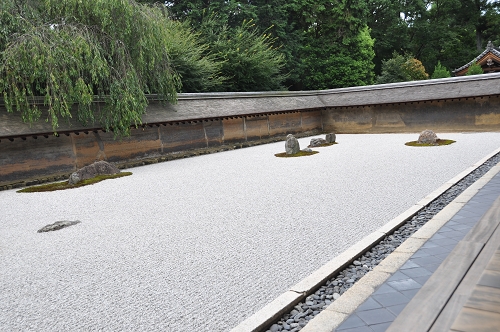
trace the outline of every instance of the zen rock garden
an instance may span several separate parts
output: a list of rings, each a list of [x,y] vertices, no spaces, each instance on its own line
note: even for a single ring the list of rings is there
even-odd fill
[[[70,175],[67,181],[50,183],[36,186],[28,187],[17,191],[18,193],[31,192],[43,192],[61,190],[76,188],[97,183],[104,180],[117,178],[127,176],[133,174],[130,172],[122,172],[114,165],[105,161],[97,161],[89,165],[83,167]]]
[[[84,180],[90,179],[100,175],[112,175],[120,173],[120,170],[115,166],[105,161],[97,161],[90,165],[86,166],[71,174],[68,181],[69,185],[74,185]]]
[[[317,147],[328,146],[332,144],[336,143],[336,135],[333,133],[328,133],[330,134],[326,134],[325,139],[321,138],[315,138],[311,139],[310,143],[308,147],[310,148],[313,147]]]
[[[292,134],[288,134],[285,141],[285,153],[280,153],[274,155],[277,157],[292,157],[305,156],[315,154],[319,151],[313,151],[310,147],[318,147],[329,146],[335,144],[336,136],[333,132],[328,134],[326,134],[325,138],[315,138],[311,139],[309,146],[306,148],[301,150],[300,145],[298,141]]]
[[[410,146],[435,146],[448,145],[453,143],[456,141],[445,139],[439,139],[435,133],[431,130],[425,129],[427,130],[422,131],[419,136],[417,141],[414,141],[405,143],[405,145]]]

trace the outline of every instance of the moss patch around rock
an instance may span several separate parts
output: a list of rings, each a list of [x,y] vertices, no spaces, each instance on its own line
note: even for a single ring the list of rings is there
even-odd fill
[[[295,154],[286,154],[286,152],[275,154],[276,157],[282,157],[286,158],[291,157],[297,157],[308,156],[313,155],[319,153],[318,151],[313,151],[309,152],[303,151],[302,150]]]
[[[74,185],[70,185],[67,181],[52,183],[36,186],[28,187],[17,191],[18,193],[33,192],[47,192],[52,191],[69,189],[76,188],[97,183],[98,182],[108,179],[113,179],[131,175],[133,174],[130,172],[122,172],[112,175],[101,175],[90,179],[84,180]]]
[[[449,145],[456,142],[457,141],[446,139],[438,139],[435,144],[427,143],[426,144],[418,143],[418,141],[413,141],[405,143],[405,145],[410,146],[420,147],[427,146],[438,146]]]

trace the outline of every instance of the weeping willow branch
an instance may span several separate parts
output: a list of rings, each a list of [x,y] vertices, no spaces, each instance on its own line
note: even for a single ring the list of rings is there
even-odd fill
[[[76,117],[81,123],[98,122],[107,130],[113,130],[115,137],[129,135],[131,125],[139,125],[147,104],[145,93],[156,93],[166,102],[175,103],[181,86],[180,76],[173,67],[169,54],[173,43],[169,28],[172,24],[160,8],[142,5],[126,0],[45,0],[40,2],[39,17],[28,22],[19,13],[11,0],[0,6],[0,20],[8,21],[14,33],[9,30],[4,34],[5,46],[0,51],[0,87],[8,112],[20,112],[24,121],[30,124],[42,118],[50,122],[55,133],[61,120]],[[100,110],[94,107],[96,98],[104,99],[106,106]],[[34,101],[36,96],[43,96],[44,107],[39,107]]]

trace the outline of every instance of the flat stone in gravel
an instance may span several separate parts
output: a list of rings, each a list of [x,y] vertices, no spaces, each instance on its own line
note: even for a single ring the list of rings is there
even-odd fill
[[[40,233],[45,232],[54,231],[67,227],[80,223],[81,222],[77,220],[75,221],[58,221],[52,224],[47,225],[43,227],[36,232]]]

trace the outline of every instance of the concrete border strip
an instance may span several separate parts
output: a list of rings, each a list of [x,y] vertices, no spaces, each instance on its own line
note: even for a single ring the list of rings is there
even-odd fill
[[[492,178],[500,171],[500,164],[495,166],[470,186],[403,243],[398,248],[371,271],[359,280],[338,299],[310,321],[301,331],[306,332],[331,332],[337,327],[384,282],[395,272],[436,232],[450,219]],[[432,192],[410,208],[387,223],[376,231],[370,234],[293,286],[287,291],[232,329],[231,332],[256,332],[263,331],[271,324],[320,287],[329,279],[340,272],[357,258],[374,246],[387,235],[394,231],[410,219],[422,209],[489,159],[500,152],[499,148],[454,177]]]

